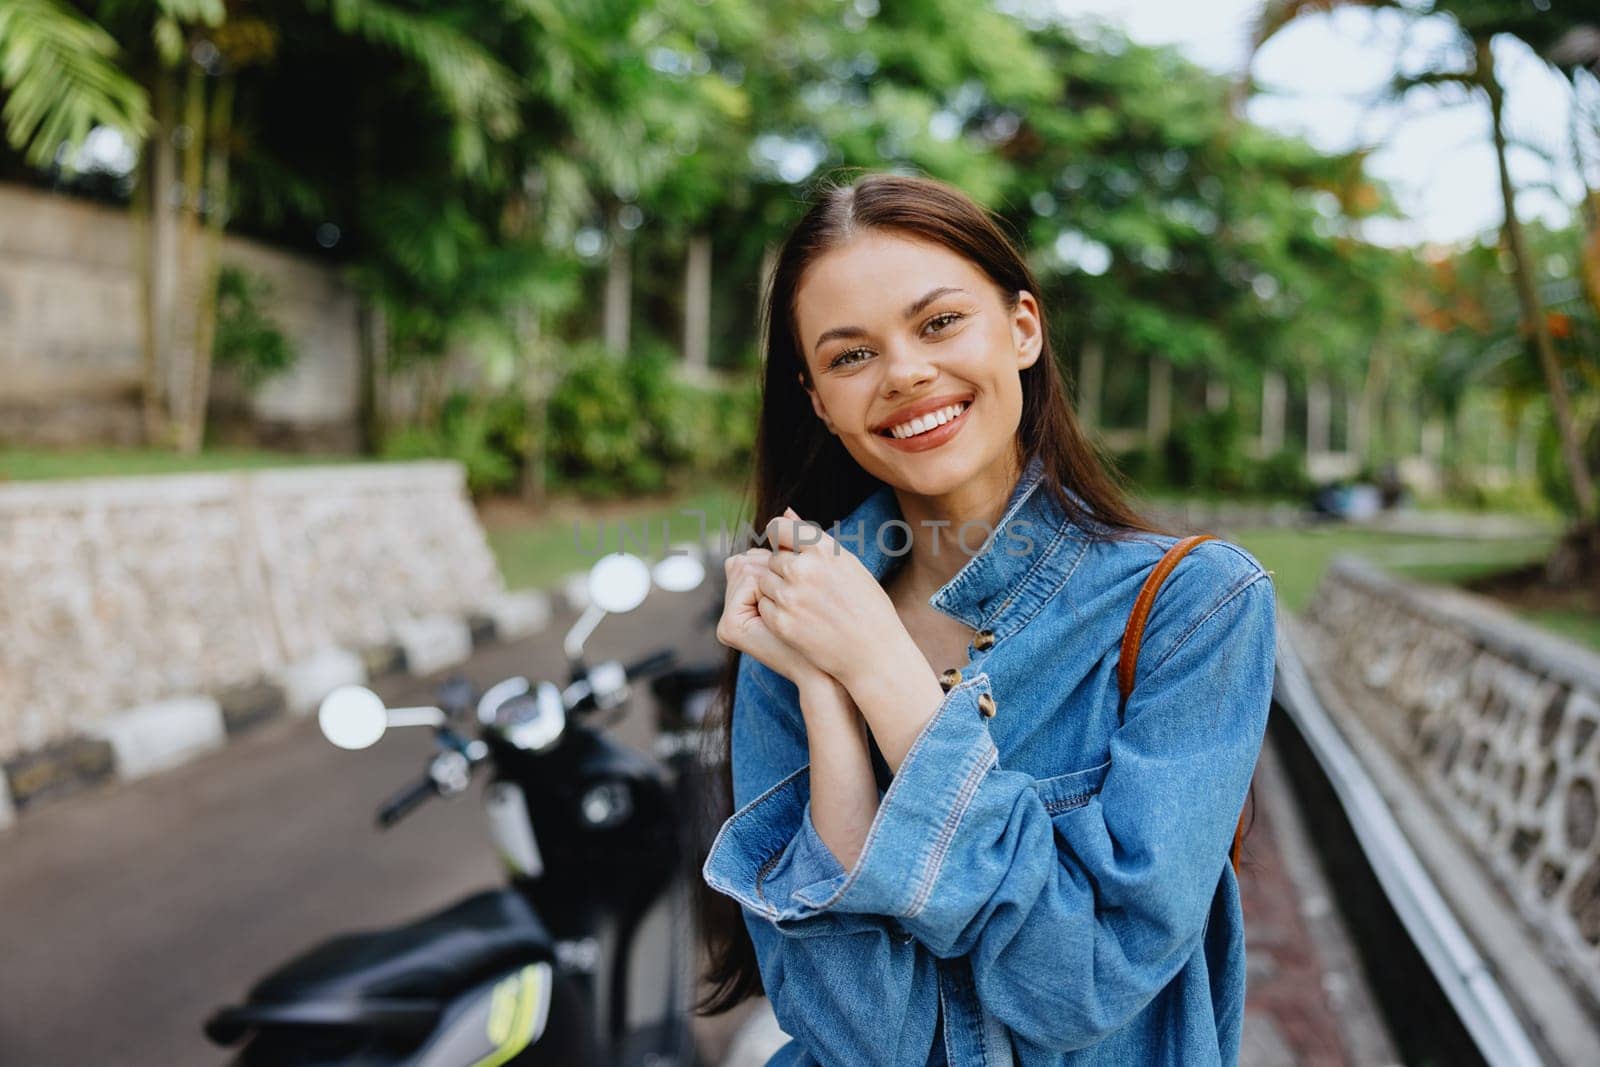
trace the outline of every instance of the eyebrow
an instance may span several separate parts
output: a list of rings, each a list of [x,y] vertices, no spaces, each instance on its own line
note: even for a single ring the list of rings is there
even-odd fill
[[[903,318],[910,319],[939,297],[952,293],[967,291],[958,287],[942,286],[930,291],[907,306],[902,313]],[[867,331],[857,326],[844,326],[832,328],[822,333],[814,343],[813,352],[819,351],[822,345],[828,341],[838,338],[853,338],[865,336]]]

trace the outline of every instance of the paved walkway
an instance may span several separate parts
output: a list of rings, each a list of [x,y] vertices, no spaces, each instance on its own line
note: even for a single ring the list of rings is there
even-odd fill
[[[1240,1060],[1242,1067],[1338,1067],[1347,1063],[1374,1067],[1401,1062],[1388,1037],[1304,825],[1271,739],[1264,747],[1255,777],[1253,819],[1247,826],[1241,874],[1241,893],[1246,920],[1247,996],[1245,1027]]]

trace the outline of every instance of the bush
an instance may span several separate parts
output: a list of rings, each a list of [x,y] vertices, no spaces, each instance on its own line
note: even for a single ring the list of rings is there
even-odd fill
[[[407,427],[390,434],[384,443],[383,456],[393,459],[448,458],[464,464],[469,490],[476,495],[508,491],[515,488],[520,471],[521,439],[524,423],[522,401],[513,395],[478,397],[459,391],[452,393],[442,406],[436,426]]]
[[[253,388],[263,381],[292,367],[299,355],[275,321],[262,307],[272,296],[271,282],[230,264],[220,267],[217,280],[216,319],[212,350],[213,362],[219,367],[232,369],[247,388]]]
[[[696,384],[680,377],[675,352],[660,346],[648,347],[624,359],[595,344],[582,344],[566,350],[561,359],[564,370],[549,399],[546,414],[546,484],[594,497],[648,493],[681,486],[694,479],[731,477],[748,464],[753,448],[759,383],[750,375],[729,386]],[[406,428],[391,435],[382,452],[389,458],[443,457],[464,463],[471,492],[478,494],[512,491],[519,484],[530,445],[526,403],[514,389],[485,397],[455,392],[443,404],[435,425]]]
[[[1220,411],[1203,413],[1187,417],[1180,421],[1166,440],[1163,452],[1167,478],[1171,486],[1205,492],[1237,493],[1251,490],[1255,473],[1244,447],[1245,436],[1236,411],[1231,408]]]
[[[682,484],[692,478],[729,476],[747,464],[753,447],[758,386],[752,376],[731,387],[700,385],[680,378],[676,354],[662,345],[647,346],[623,359],[598,346],[584,345],[569,350],[567,372],[552,395],[549,407],[549,470],[552,481],[592,495],[650,492]]]

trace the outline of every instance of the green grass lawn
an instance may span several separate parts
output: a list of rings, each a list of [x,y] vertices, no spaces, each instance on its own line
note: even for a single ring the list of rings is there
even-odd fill
[[[362,462],[364,457],[348,455],[320,455],[248,449],[209,449],[195,456],[183,456],[170,451],[147,449],[52,450],[17,448],[0,448],[0,482],[227,471],[322,464]]]
[[[1273,573],[1280,600],[1289,610],[1300,611],[1308,604],[1324,569],[1333,554],[1345,552],[1363,556],[1391,572],[1416,580],[1453,584],[1541,559],[1550,551],[1554,536],[1521,540],[1461,540],[1323,527],[1298,530],[1272,528],[1239,530],[1230,538],[1253,553]],[[1600,649],[1600,617],[1581,611],[1516,611],[1523,618],[1591,648]]]

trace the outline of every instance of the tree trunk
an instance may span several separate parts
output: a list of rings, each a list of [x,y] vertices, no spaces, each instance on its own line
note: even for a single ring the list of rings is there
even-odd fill
[[[361,299],[358,315],[358,332],[360,367],[360,426],[361,448],[365,454],[376,455],[382,452],[386,427],[386,377],[388,365],[387,324],[383,309],[370,294]]]
[[[168,368],[171,352],[176,287],[177,235],[176,209],[173,200],[178,179],[176,152],[173,137],[176,126],[177,89],[175,72],[160,67],[155,75],[153,96],[155,127],[145,147],[144,171],[146,187],[139,207],[144,213],[139,263],[142,331],[142,422],[146,445],[159,448],[170,443]]]
[[[1532,268],[1515,204],[1515,188],[1509,173],[1503,119],[1503,93],[1496,76],[1490,39],[1482,38],[1476,41],[1478,79],[1489,97],[1494,142],[1504,210],[1504,231],[1511,252],[1515,285],[1524,323],[1532,331],[1536,350],[1550,396],[1552,414],[1556,420],[1563,458],[1577,501],[1580,519],[1594,513],[1595,490],[1581,449],[1561,368],[1535,287]]]
[[[228,213],[229,148],[235,81],[230,75],[218,79],[211,95],[207,125],[205,159],[205,229],[198,267],[200,273],[196,290],[194,346],[190,379],[191,389],[180,450],[187,454],[199,453],[203,444],[207,417],[217,315],[217,294],[222,236]]]

